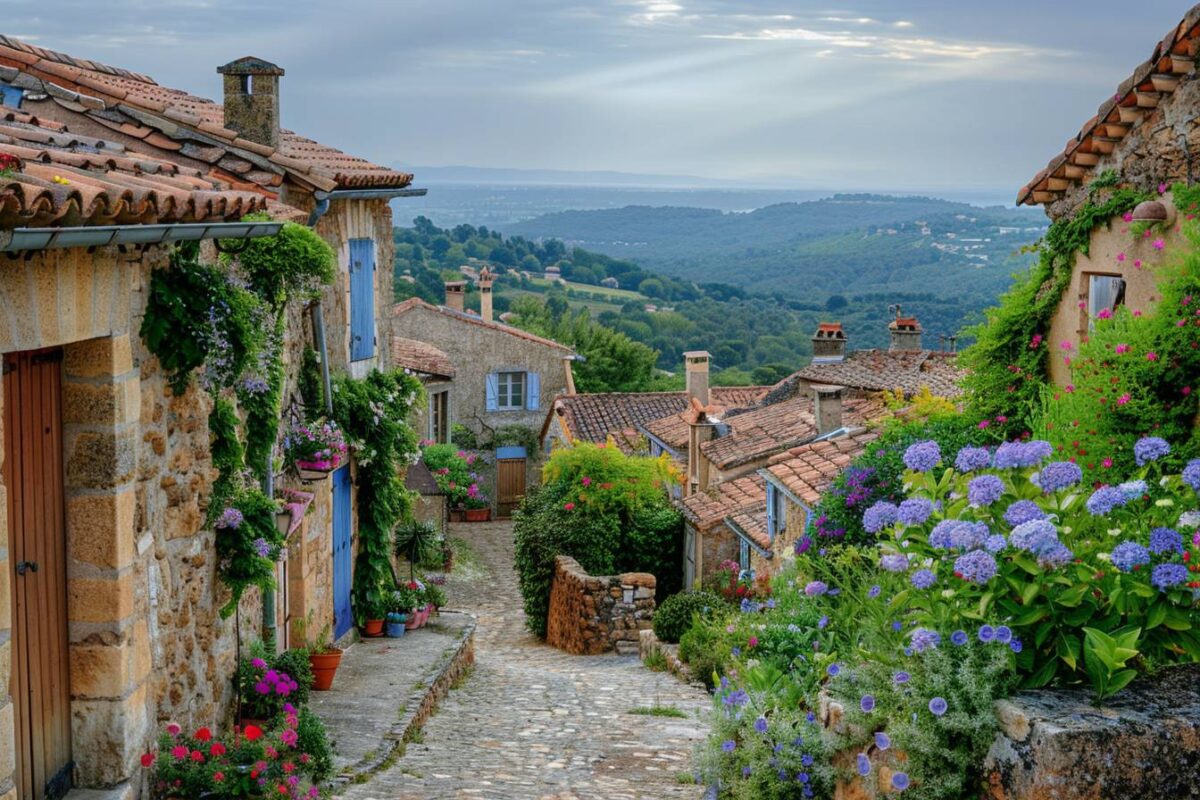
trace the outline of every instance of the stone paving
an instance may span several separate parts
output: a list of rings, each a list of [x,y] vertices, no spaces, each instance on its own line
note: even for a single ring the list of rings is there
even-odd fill
[[[650,672],[633,656],[572,656],[544,645],[526,630],[514,571],[510,522],[452,525],[451,536],[467,540],[482,560],[484,568],[470,577],[452,576],[448,587],[449,605],[477,614],[476,668],[465,684],[451,693],[426,725],[420,741],[410,743],[403,757],[393,766],[340,794],[348,800],[437,800],[455,798],[484,798],[488,800],[641,800],[701,797],[702,788],[679,779],[690,774],[692,751],[706,731],[704,716],[711,704],[703,690],[682,683],[669,674]],[[672,706],[688,714],[687,718],[634,715],[630,709],[655,705]]]

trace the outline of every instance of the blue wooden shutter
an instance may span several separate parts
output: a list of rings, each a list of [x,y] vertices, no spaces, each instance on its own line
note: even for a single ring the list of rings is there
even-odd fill
[[[351,331],[351,361],[358,361],[372,358],[375,354],[375,309],[374,305],[375,253],[374,242],[370,239],[350,239]]]
[[[486,376],[485,382],[486,398],[486,410],[491,411],[497,411],[499,407],[499,382],[497,373],[491,373]]]
[[[767,511],[767,519],[768,531],[770,539],[773,543],[776,533],[776,511],[775,494],[777,490],[773,484],[767,483],[766,489]]]
[[[23,90],[5,83],[0,82],[0,104],[14,108],[20,108],[23,97]]]
[[[527,402],[526,404],[527,410],[538,410],[540,401],[540,377],[538,373],[530,372],[526,374]]]

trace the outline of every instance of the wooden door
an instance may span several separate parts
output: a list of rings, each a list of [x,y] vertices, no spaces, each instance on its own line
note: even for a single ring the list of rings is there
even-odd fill
[[[524,496],[526,487],[526,460],[524,448],[516,447],[497,448],[496,456],[497,472],[496,487],[497,516],[508,517],[519,504]],[[519,455],[514,451],[520,451]]]
[[[62,797],[70,787],[71,737],[67,635],[65,534],[61,414],[61,350],[51,350],[5,355],[3,370],[4,444],[3,479],[8,491],[9,562],[13,604],[11,693],[14,701],[17,797],[27,800]]]
[[[333,513],[332,537],[333,543],[333,581],[334,639],[338,639],[350,630],[353,625],[351,596],[353,573],[352,564],[353,556],[351,530],[351,493],[350,466],[345,466],[333,472]]]

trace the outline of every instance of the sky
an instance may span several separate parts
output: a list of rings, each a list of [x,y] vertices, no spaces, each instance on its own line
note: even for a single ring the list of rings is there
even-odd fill
[[[390,164],[619,171],[834,189],[997,191],[1012,195],[1066,142],[1188,9],[1186,2],[1087,0],[864,0],[848,3],[795,0],[123,0],[108,0],[99,14],[94,0],[4,0],[5,33],[49,48],[151,74],[161,84],[219,98],[218,65],[249,54],[283,65],[282,112],[284,126],[363,157]]]

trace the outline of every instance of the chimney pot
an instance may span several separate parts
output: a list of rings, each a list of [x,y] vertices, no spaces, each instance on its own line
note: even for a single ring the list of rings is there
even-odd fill
[[[813,350],[813,361],[817,363],[831,363],[843,361],[845,357],[846,344],[848,339],[840,322],[821,322],[812,338]]]
[[[701,405],[707,407],[710,403],[709,380],[709,363],[712,356],[706,351],[692,351],[684,353],[686,377],[686,388],[688,397],[697,399]]]
[[[889,350],[895,351],[902,350],[922,350],[922,329],[916,316],[902,317],[900,307],[896,305],[895,310],[896,316],[889,324],[890,341]]]
[[[813,412],[818,435],[823,436],[843,428],[842,420],[844,387],[817,384],[811,387],[813,392],[814,408]]]
[[[448,281],[444,284],[446,299],[446,307],[463,313],[465,307],[464,303],[465,297],[465,281]]]
[[[481,296],[481,318],[486,322],[493,322],[493,303],[492,288],[494,281],[494,276],[486,266],[480,272],[476,282]]]
[[[243,57],[217,68],[217,72],[223,76],[224,98],[224,125],[246,139],[265,146],[275,148],[279,147],[280,130],[279,78],[284,75],[284,70],[273,63],[254,57]]]

